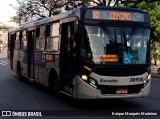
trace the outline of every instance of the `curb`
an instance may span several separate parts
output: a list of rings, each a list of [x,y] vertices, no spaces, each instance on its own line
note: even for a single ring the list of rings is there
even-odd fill
[[[151,77],[154,78],[160,78],[160,74],[156,73],[151,73]]]

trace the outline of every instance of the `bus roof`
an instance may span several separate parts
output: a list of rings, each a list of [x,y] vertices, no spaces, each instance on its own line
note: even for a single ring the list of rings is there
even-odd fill
[[[54,16],[41,19],[40,20],[32,21],[24,23],[20,26],[16,28],[9,30],[9,33],[18,31],[24,29],[30,28],[32,27],[36,27],[43,24],[49,24],[49,23],[57,21],[68,17],[72,17],[74,16],[79,18],[80,20],[82,16],[83,18],[85,13],[88,9],[92,9],[107,10],[115,10],[130,11],[135,12],[146,13],[147,15],[147,12],[139,9],[138,8],[134,8],[120,7],[115,7],[103,6],[99,6],[89,7],[83,6],[83,7],[75,9],[75,10],[70,11],[58,14],[59,15],[54,15]]]
[[[24,29],[31,28],[29,27],[34,27],[44,24],[49,24],[49,23],[57,21],[65,18],[75,16],[79,17],[78,13],[79,14],[80,13],[80,9],[76,9],[71,11],[66,12],[56,15],[55,15],[51,17],[47,17],[39,20],[31,21],[24,23],[20,26],[16,28],[9,30],[9,32],[13,32],[18,31]]]
[[[122,7],[118,7],[110,6],[95,6],[91,7],[87,7],[87,9],[107,9],[114,10],[112,9],[117,10],[122,10],[127,11],[140,12],[147,13],[147,12],[138,8]]]

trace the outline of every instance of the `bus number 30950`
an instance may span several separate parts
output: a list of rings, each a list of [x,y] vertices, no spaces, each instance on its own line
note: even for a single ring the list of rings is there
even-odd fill
[[[137,78],[130,78],[130,82],[143,82],[143,78],[141,77]]]

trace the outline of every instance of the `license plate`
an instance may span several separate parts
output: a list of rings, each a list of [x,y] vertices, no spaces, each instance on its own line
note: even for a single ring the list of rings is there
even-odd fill
[[[128,94],[128,89],[116,89],[116,94]]]

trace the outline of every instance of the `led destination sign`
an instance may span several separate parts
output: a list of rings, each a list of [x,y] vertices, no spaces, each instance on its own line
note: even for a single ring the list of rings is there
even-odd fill
[[[85,18],[85,19],[89,19],[102,20],[113,20],[128,21],[143,22],[144,22],[144,14],[142,13],[134,12],[126,11],[110,10],[99,10],[93,9],[89,9],[86,11]]]
[[[105,62],[118,62],[119,60],[118,61],[118,56],[115,54],[104,54],[102,55],[93,55],[93,57],[92,61],[95,62],[102,62],[100,63]]]

